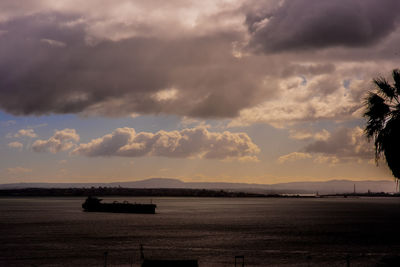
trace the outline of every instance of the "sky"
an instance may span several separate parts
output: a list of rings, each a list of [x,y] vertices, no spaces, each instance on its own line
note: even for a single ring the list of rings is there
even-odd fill
[[[0,183],[33,182],[101,182],[132,181],[155,177],[177,178],[184,181],[207,182],[277,183],[299,181],[322,181],[334,179],[369,180],[394,180],[384,162],[375,163],[373,144],[368,142],[364,135],[363,103],[367,92],[374,88],[372,79],[380,76],[389,77],[392,70],[400,67],[400,2],[396,0],[263,0],[221,0],[217,1],[103,0],[69,1],[39,0],[1,0],[0,5]]]

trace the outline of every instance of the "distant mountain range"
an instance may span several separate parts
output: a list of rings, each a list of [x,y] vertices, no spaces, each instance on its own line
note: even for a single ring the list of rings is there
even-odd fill
[[[126,182],[98,183],[24,183],[0,184],[0,189],[12,189],[35,188],[66,188],[111,187],[140,188],[182,188],[205,189],[218,189],[259,193],[317,193],[321,194],[352,193],[354,190],[358,193],[364,193],[369,191],[374,192],[397,192],[395,182],[386,180],[378,181],[362,181],[340,180],[334,180],[319,182],[295,182],[272,184],[227,183],[217,182],[184,182],[178,179],[166,178],[152,178],[143,180]]]

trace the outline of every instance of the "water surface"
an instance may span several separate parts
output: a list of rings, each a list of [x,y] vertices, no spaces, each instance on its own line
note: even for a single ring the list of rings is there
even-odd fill
[[[234,266],[234,255],[244,255],[246,266],[320,266],[325,263],[329,266],[345,266],[347,259],[351,261],[351,266],[375,266],[392,261],[400,253],[400,198],[329,198],[316,199],[250,198],[151,198],[158,207],[156,215],[140,214],[90,213],[82,212],[81,205],[85,198],[0,198],[0,266],[104,266],[103,253],[108,250],[108,266],[140,266],[139,245],[143,243],[145,256],[152,259],[163,258],[175,259],[179,258],[198,259],[200,266]],[[103,198],[105,202],[128,200],[132,202],[150,203],[150,198],[128,198]]]

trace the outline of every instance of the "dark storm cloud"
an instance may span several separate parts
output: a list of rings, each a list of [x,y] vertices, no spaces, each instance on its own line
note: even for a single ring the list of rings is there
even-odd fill
[[[297,0],[295,1],[285,1],[280,5],[271,6],[271,1],[265,1],[266,5],[257,9],[251,9],[246,16],[246,24],[252,36],[249,47],[269,53],[276,51],[299,50],[317,49],[337,46],[352,47],[364,47],[379,42],[395,30],[399,19],[400,2],[396,0],[326,0],[317,1],[311,0]]]
[[[134,112],[151,114],[158,113],[185,115],[200,117],[231,117],[236,115],[240,109],[256,104],[270,92],[259,90],[259,85],[264,71],[256,66],[249,66],[245,60],[239,60],[232,56],[232,42],[241,36],[236,32],[221,32],[215,35],[183,36],[179,38],[141,37],[137,36],[115,41],[97,39],[92,41],[85,31],[86,23],[75,23],[79,17],[56,14],[45,14],[17,18],[1,24],[0,29],[3,33],[0,37],[0,107],[7,112],[18,115],[60,113],[93,113],[111,116],[116,115],[126,115]],[[174,90],[174,96],[159,98],[157,94]],[[243,73],[244,66],[249,72]]]
[[[358,80],[368,81],[379,71],[390,70],[395,63],[393,52],[400,37],[400,30],[385,38],[393,29],[397,15],[387,6],[398,7],[398,3],[385,0],[379,5],[373,1],[318,1],[248,1],[228,5],[225,9],[211,1],[197,6],[197,2],[173,1],[181,13],[170,7],[161,17],[155,14],[143,15],[152,11],[151,0],[140,4],[150,4],[143,10],[134,5],[127,6],[104,1],[106,8],[90,0],[80,11],[71,1],[55,8],[51,3],[33,4],[10,12],[0,11],[0,33],[0,110],[17,115],[67,114],[121,116],[133,114],[172,114],[180,116],[207,118],[236,118],[235,126],[256,123],[272,123],[281,124],[325,119],[340,120],[347,119],[359,108],[365,83],[361,84]],[[379,46],[356,48],[357,40],[344,39],[339,30],[346,23],[351,24],[344,29],[349,31],[357,25],[370,25],[360,33],[370,32],[367,44],[384,38]],[[328,50],[308,50],[295,53],[252,53],[245,49],[248,39],[253,46],[262,45],[263,51],[278,49],[293,49],[342,45]],[[311,36],[319,36],[326,27],[330,27],[329,38],[323,38],[324,43],[308,42]],[[349,88],[342,88],[344,80],[351,81]],[[335,16],[343,13],[344,20],[336,20]],[[248,28],[244,24],[246,13]],[[358,14],[352,13],[357,6]],[[374,10],[376,17],[370,17]]]

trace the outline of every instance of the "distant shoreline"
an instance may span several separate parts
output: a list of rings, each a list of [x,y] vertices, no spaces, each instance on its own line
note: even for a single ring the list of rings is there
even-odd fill
[[[400,197],[399,193],[394,194],[382,192],[356,193],[326,194],[321,195],[313,194],[279,194],[275,193],[271,194],[252,193],[239,191],[225,190],[200,189],[164,188],[154,188],[150,189],[146,188],[134,188],[112,187],[93,187],[89,188],[36,188],[14,189],[0,189],[0,197],[19,197],[23,196],[30,197],[84,197],[92,195],[93,196],[115,196],[138,197],[215,197],[238,198],[252,198],[256,197],[269,198],[328,198],[381,197]]]

